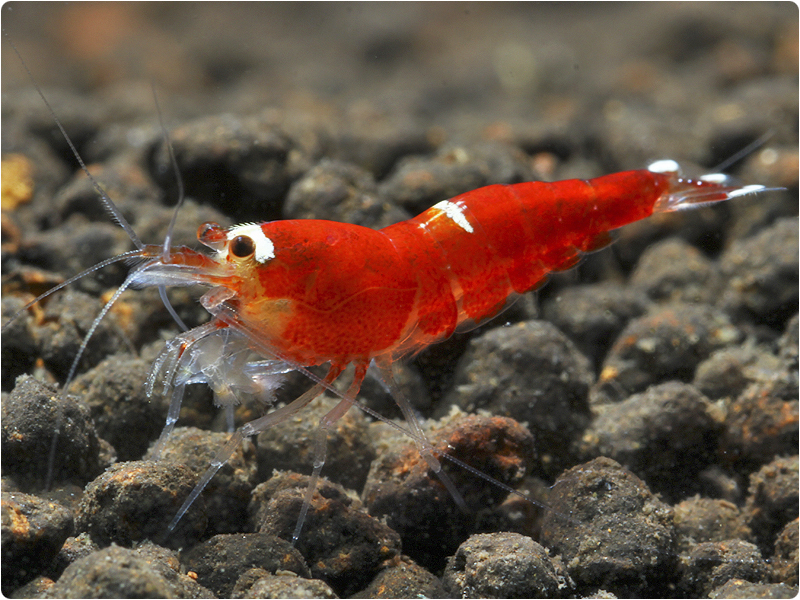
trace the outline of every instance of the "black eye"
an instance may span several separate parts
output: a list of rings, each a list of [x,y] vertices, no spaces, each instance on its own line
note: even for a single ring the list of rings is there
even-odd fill
[[[242,236],[244,235],[235,237],[231,240],[229,248],[233,256],[240,258],[246,258],[252,255],[255,251],[255,242],[248,236]]]

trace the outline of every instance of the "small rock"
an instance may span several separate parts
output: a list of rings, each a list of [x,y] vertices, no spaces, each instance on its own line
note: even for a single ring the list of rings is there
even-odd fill
[[[731,540],[719,542],[707,542],[697,545],[686,558],[682,559],[680,588],[687,597],[705,597],[713,590],[734,579],[741,579],[754,583],[768,583],[771,574],[769,566],[763,559],[757,547],[753,544],[739,540]]]
[[[444,416],[453,404],[470,413],[483,408],[495,415],[508,417],[527,424],[533,436],[543,476],[554,477],[570,464],[570,445],[589,422],[588,390],[594,378],[588,361],[566,337],[547,321],[527,321],[507,327],[495,328],[470,341],[469,348],[459,363],[451,391],[440,401],[436,415]]]
[[[288,542],[264,533],[252,533],[250,534],[220,534],[196,546],[182,556],[186,567],[196,573],[198,583],[210,589],[221,598],[231,597],[235,585],[240,576],[250,569],[258,568],[274,574],[278,571],[291,571],[305,578],[310,576],[307,566],[299,552]]]
[[[28,494],[3,492],[0,507],[2,522],[0,529],[2,536],[2,591],[7,595],[17,587],[31,580],[37,575],[44,572],[58,553],[65,541],[74,532],[74,522],[72,513],[64,507],[53,502],[49,502]]]
[[[461,545],[455,555],[449,559],[444,575],[444,584],[453,597],[464,598],[550,598],[567,597],[571,595],[572,582],[560,562],[551,560],[546,550],[529,537],[513,533],[475,534]]]
[[[792,520],[796,518],[800,507],[798,492],[800,488],[800,480],[798,476],[798,456],[778,458],[751,475],[746,506],[744,510],[748,523],[762,549],[768,552],[772,550],[777,534]]]
[[[195,501],[173,531],[168,530],[169,524],[196,484],[197,476],[184,466],[163,462],[140,461],[115,464],[86,487],[77,515],[76,524],[78,530],[88,532],[93,540],[101,546],[106,546],[112,543],[129,546],[138,541],[150,539],[171,548],[178,548],[194,544],[205,531],[207,524],[206,510],[202,496]]]
[[[417,564],[408,557],[403,556],[392,562],[384,569],[380,571],[367,587],[352,596],[354,598],[450,598],[440,580],[426,569]]]
[[[672,510],[656,498],[642,481],[611,459],[599,458],[566,471],[555,483],[548,501],[551,507],[544,517],[540,541],[551,553],[560,555],[579,591],[603,589],[623,596],[657,594],[675,575],[675,556],[673,552]]]
[[[400,536],[383,522],[367,513],[358,499],[351,496],[341,486],[320,479],[313,496],[296,547],[309,564],[312,576],[323,580],[340,595],[349,595],[367,585],[383,562],[400,554]],[[275,474],[269,481],[255,487],[250,506],[251,522],[263,532],[288,540],[292,540],[310,478],[291,473]]]
[[[740,539],[751,542],[752,532],[746,523],[742,511],[733,503],[723,500],[695,496],[678,504],[673,507],[676,538],[678,551],[682,553],[690,551],[696,544],[707,542],[719,542],[732,539]]]

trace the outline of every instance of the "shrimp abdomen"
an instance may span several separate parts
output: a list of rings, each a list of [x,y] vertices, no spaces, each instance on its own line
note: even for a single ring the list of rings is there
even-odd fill
[[[446,338],[461,324],[478,324],[495,315],[516,296],[536,288],[544,282],[550,272],[565,270],[577,264],[584,253],[597,250],[611,243],[611,231],[659,212],[676,210],[762,190],[762,186],[737,187],[722,175],[711,175],[694,180],[681,177],[674,161],[660,161],[647,170],[626,171],[589,180],[569,180],[551,183],[539,182],[487,186],[439,203],[417,217],[382,230],[414,266],[420,289],[417,302],[418,321],[416,339],[407,341],[406,347]]]

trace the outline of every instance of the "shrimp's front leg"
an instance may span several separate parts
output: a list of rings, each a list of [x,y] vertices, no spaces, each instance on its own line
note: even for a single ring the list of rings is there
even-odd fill
[[[233,409],[247,397],[256,397],[265,402],[273,400],[275,391],[282,383],[284,374],[295,368],[280,360],[253,360],[256,356],[250,348],[246,336],[215,319],[208,323],[184,333],[169,341],[154,363],[146,387],[149,396],[153,395],[156,382],[163,379],[163,394],[170,397],[169,408],[166,423],[152,453],[153,458],[157,461],[178,419],[186,384],[205,383],[212,389],[216,406],[225,406],[229,431],[234,431]]]

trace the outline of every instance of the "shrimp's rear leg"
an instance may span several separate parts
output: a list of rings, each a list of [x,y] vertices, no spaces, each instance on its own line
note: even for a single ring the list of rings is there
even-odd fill
[[[296,543],[300,534],[315,490],[317,486],[321,470],[325,463],[327,454],[327,436],[330,429],[353,405],[367,372],[368,363],[356,364],[354,377],[348,389],[343,396],[341,401],[321,419],[316,433],[314,463],[313,471],[308,484],[301,509],[292,538],[292,544]]]
[[[441,461],[435,456],[433,447],[429,441],[410,403],[395,381],[390,361],[375,359],[373,363],[378,370],[382,379],[402,413],[410,429],[420,454],[448,491],[458,506],[463,510],[467,510],[466,503],[462,495],[458,490],[452,480],[442,469]]]
[[[170,523],[168,528],[171,532],[177,525],[179,521],[216,473],[227,461],[234,451],[242,442],[244,438],[252,436],[288,419],[303,408],[318,396],[336,380],[343,370],[342,366],[332,365],[324,379],[315,385],[289,404],[274,410],[263,416],[245,424],[234,433],[224,447],[219,451],[198,483]]]

